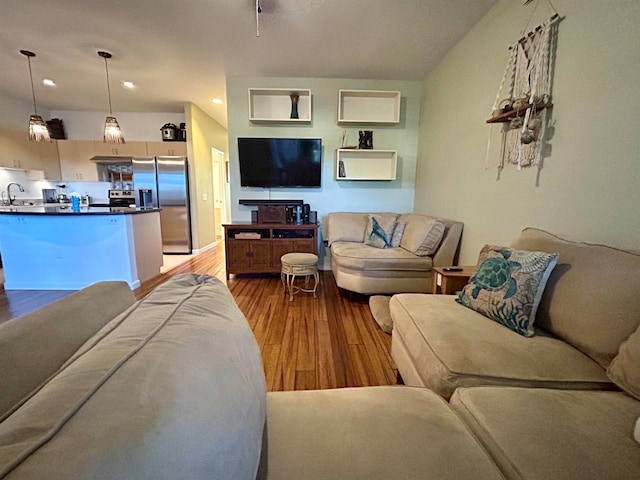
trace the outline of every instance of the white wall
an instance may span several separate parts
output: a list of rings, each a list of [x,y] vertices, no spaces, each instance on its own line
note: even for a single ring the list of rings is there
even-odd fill
[[[162,126],[167,123],[172,123],[177,126],[185,121],[185,113],[153,113],[131,112],[114,112],[126,140],[135,141],[162,141],[161,130]],[[91,111],[51,111],[51,118],[59,118],[63,120],[68,140],[102,140],[103,128],[107,113],[103,111],[99,112]]]
[[[250,221],[250,211],[257,208],[238,205],[238,199],[302,199],[318,212],[319,220],[331,211],[388,211],[405,212],[413,210],[413,201],[421,86],[421,82],[334,79],[290,78],[260,78],[239,77],[227,79],[229,150],[232,221]],[[334,181],[335,150],[339,147],[343,128],[337,124],[338,89],[400,90],[402,94],[401,121],[397,126],[359,126],[348,128],[350,145],[358,145],[358,130],[373,130],[374,148],[397,150],[399,162],[396,181]],[[318,189],[278,189],[240,188],[237,142],[237,137],[272,137],[321,138],[323,143],[322,176],[322,187]],[[313,107],[311,124],[251,124],[248,119],[248,91],[249,87],[273,88],[311,89]]]
[[[516,40],[535,6],[509,0],[501,0],[446,57],[424,81],[415,200],[416,210],[460,220],[465,223],[460,260],[462,264],[475,264],[480,248],[486,243],[508,244],[524,226],[536,226],[570,237],[636,249],[640,249],[640,160],[640,137],[636,120],[640,109],[638,82],[640,75],[640,34],[636,24],[640,14],[640,2],[629,0],[606,2],[599,0],[554,0],[554,5],[565,18],[559,25],[555,78],[553,84],[553,134],[550,153],[539,172],[534,168],[517,172],[514,166],[506,167],[500,180],[496,180],[499,147],[492,150],[489,169],[485,171],[485,156],[490,127],[486,124],[508,57],[507,47]],[[530,25],[534,26],[549,15],[545,2],[540,1],[540,7]]]
[[[13,98],[0,94],[0,129],[17,130],[28,130],[30,115],[34,114],[32,102],[22,102]],[[42,108],[38,108],[38,113],[42,116],[45,121],[50,118],[50,114],[48,110]]]

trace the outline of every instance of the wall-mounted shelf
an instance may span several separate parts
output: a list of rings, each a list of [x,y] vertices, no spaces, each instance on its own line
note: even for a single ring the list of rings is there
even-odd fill
[[[254,122],[307,123],[310,123],[312,117],[311,90],[307,89],[278,89],[248,88],[249,104],[249,121]],[[292,109],[291,94],[295,94],[299,95],[298,106],[298,119],[294,119],[290,118]]]
[[[533,106],[530,104],[526,104],[517,110],[513,109],[500,113],[487,120],[486,119],[486,123],[504,123],[508,122],[514,118],[518,116],[524,117],[526,110]],[[545,104],[540,104],[535,106],[536,110],[542,110],[548,108],[550,108],[554,105],[551,103],[547,103]]]
[[[397,124],[400,120],[401,91],[350,90],[339,90],[338,107],[338,123],[349,124]]]
[[[395,180],[397,168],[397,151],[393,150],[340,149],[338,149],[336,154],[335,175],[335,180]]]

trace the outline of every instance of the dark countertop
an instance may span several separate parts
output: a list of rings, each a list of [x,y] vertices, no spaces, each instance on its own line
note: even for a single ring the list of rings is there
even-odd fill
[[[19,205],[9,206],[0,206],[0,214],[21,215],[103,215],[126,214],[135,214],[155,212],[159,212],[161,208],[137,208],[115,207],[80,207],[79,211],[73,211],[71,204],[50,204],[52,205],[32,206],[23,206]]]

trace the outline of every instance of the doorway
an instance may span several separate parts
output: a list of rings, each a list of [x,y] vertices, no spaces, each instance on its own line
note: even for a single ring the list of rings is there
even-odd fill
[[[225,156],[225,153],[212,147],[212,170],[214,205],[214,227],[216,234],[216,241],[222,240],[222,224],[230,222],[230,194],[228,170],[228,161]]]

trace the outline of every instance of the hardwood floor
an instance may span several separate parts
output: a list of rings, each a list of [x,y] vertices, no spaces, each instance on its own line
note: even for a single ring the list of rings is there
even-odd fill
[[[134,291],[137,298],[142,298],[155,287],[177,274],[190,272],[214,275],[226,283],[253,330],[262,353],[267,385],[269,391],[316,389],[378,385],[392,385],[396,383],[396,369],[390,354],[391,337],[380,329],[371,315],[367,297],[339,291],[331,271],[321,271],[317,299],[306,293],[298,293],[291,303],[283,293],[279,275],[254,275],[234,276],[227,281],[224,264],[224,247],[221,242],[217,247],[208,250],[146,283]],[[16,317],[70,293],[57,291],[6,291],[0,290],[0,322]]]

